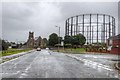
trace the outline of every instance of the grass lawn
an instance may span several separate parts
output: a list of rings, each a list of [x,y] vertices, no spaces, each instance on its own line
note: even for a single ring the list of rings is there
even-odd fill
[[[19,53],[21,52],[25,52],[30,50],[32,49],[29,48],[25,49],[10,49],[3,51],[1,53],[0,52],[1,56],[6,56]]]
[[[74,48],[70,49],[67,49],[74,52],[85,52],[85,49],[83,48],[79,48],[73,49]]]
[[[86,52],[85,48],[75,48],[77,49],[71,48],[66,48],[63,50],[64,49],[60,49],[59,52],[70,53],[77,54],[81,54],[85,52]],[[59,50],[52,50],[54,51],[58,51]]]

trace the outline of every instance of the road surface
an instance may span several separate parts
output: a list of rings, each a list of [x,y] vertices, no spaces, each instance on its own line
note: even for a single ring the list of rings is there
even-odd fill
[[[101,67],[91,67],[92,64],[91,63],[88,67],[85,62],[81,60],[77,60],[77,59],[71,57],[72,55],[70,56],[66,54],[54,52],[47,50],[43,50],[41,51],[35,51],[31,53],[27,54],[13,60],[0,64],[1,67],[2,65],[2,78],[118,78],[118,74],[116,70],[112,69],[111,70]]]

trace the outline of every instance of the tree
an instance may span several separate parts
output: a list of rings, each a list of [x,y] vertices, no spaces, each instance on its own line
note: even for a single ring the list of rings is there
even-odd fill
[[[67,35],[64,37],[64,43],[67,44],[71,44],[72,37]]]
[[[72,45],[74,45],[78,46],[78,45],[82,46],[86,43],[86,39],[82,34],[78,34],[74,36],[72,36],[72,40],[71,41]]]
[[[55,44],[58,44],[58,40],[59,38],[57,34],[56,33],[52,33],[49,37],[49,46],[55,46]]]
[[[2,40],[2,50],[7,50],[8,48],[8,43],[4,40]]]
[[[2,49],[2,40],[0,38],[0,52]]]
[[[72,36],[67,35],[65,36],[64,37],[64,46],[67,47],[71,47],[72,45]]]

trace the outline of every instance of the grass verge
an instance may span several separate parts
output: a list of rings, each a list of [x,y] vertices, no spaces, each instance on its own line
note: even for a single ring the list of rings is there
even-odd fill
[[[59,53],[60,52],[66,53],[79,54],[84,54],[82,53],[86,52],[85,48],[75,48],[77,49],[71,48],[66,48],[64,49],[59,49]],[[51,51],[57,52],[58,50],[53,50]]]
[[[6,56],[19,53],[21,52],[25,52],[33,49],[28,48],[26,49],[9,49],[1,52],[1,54],[0,52],[1,56]]]
[[[25,49],[10,49],[0,52],[1,56],[6,56],[19,53],[21,52],[25,52],[33,49],[27,48]],[[5,62],[16,58],[21,56],[22,55],[10,58],[2,59],[2,61],[0,61],[0,64]]]

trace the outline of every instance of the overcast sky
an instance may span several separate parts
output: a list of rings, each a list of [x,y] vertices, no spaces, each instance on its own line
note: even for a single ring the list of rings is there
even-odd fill
[[[40,36],[43,38],[48,38],[49,35],[54,32],[57,33],[58,33],[58,28],[55,27],[56,25],[61,27],[61,36],[64,36],[65,28],[65,20],[69,17],[81,14],[90,13],[98,13],[107,14],[112,16],[116,18],[116,27],[118,24],[118,3],[116,2],[79,2],[3,2],[2,5],[2,35],[3,39],[5,39],[9,41],[27,41],[29,31],[33,31],[35,33],[34,35],[35,37]]]

